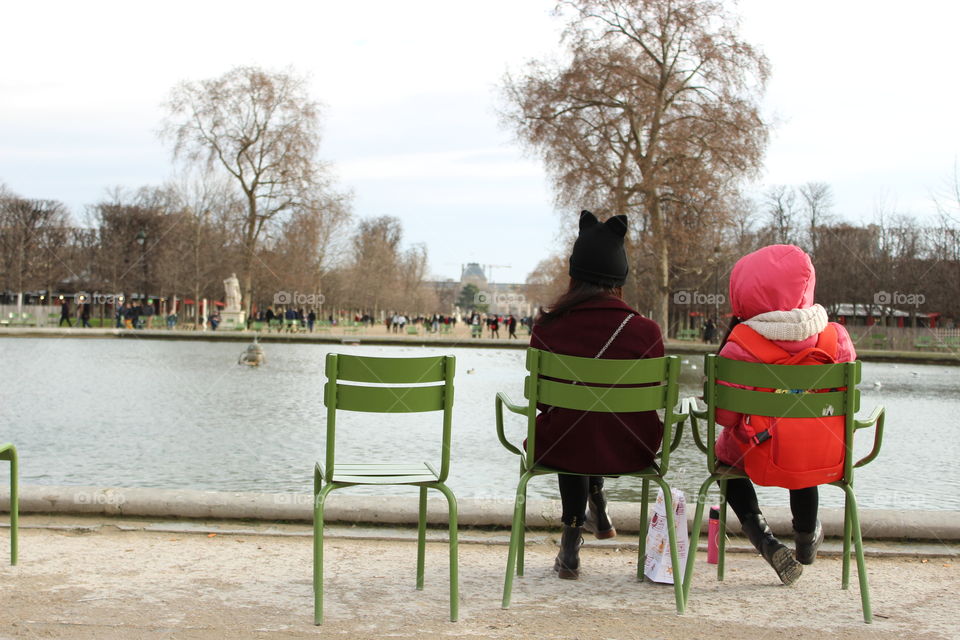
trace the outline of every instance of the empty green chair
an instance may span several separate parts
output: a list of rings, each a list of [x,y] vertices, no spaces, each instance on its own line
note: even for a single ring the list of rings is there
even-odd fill
[[[851,544],[855,546],[860,591],[864,620],[869,623],[873,621],[856,498],[853,490],[854,470],[867,464],[879,454],[883,434],[884,408],[878,406],[866,420],[855,419],[860,404],[860,393],[856,387],[861,379],[861,362],[818,365],[775,365],[737,361],[710,354],[705,357],[704,368],[707,378],[704,387],[704,397],[707,407],[705,411],[690,410],[693,434],[696,444],[707,456],[708,477],[703,483],[699,491],[691,541],[684,577],[684,599],[688,598],[707,491],[712,483],[717,482],[721,495],[720,504],[725,505],[726,482],[731,479],[748,477],[741,469],[725,465],[716,459],[714,448],[717,432],[715,413],[718,408],[745,414],[789,418],[814,418],[822,416],[845,416],[845,453],[843,478],[831,484],[842,489],[845,495],[843,555],[841,589],[848,589],[849,583]],[[853,444],[855,431],[875,425],[873,448],[868,455],[854,463]],[[719,556],[717,570],[718,580],[723,580],[725,539],[726,509],[720,508]],[[779,393],[728,386],[790,389],[792,393]],[[697,419],[705,419],[707,426],[706,441],[700,435]]]
[[[537,404],[593,412],[621,413],[663,410],[663,443],[658,462],[641,471],[614,474],[642,478],[642,491],[637,578],[642,581],[645,561],[648,505],[646,501],[650,480],[663,488],[673,575],[680,576],[671,489],[664,478],[669,468],[669,456],[679,443],[683,431],[673,426],[686,418],[686,414],[676,413],[680,360],[675,356],[645,359],[602,359],[560,355],[529,347],[526,358],[527,375],[524,386],[525,404],[514,404],[502,393],[498,393],[495,401],[497,434],[504,447],[520,457],[521,467],[515,502],[502,603],[503,608],[509,607],[514,573],[523,576],[527,485],[533,477],[546,474],[569,473],[535,463]],[[526,451],[512,444],[506,438],[503,422],[503,407],[525,417],[527,422]],[[676,578],[674,588],[677,612],[685,611],[681,582]],[[646,385],[628,387],[611,385]]]
[[[448,474],[454,387],[455,358],[451,356],[412,358],[385,358],[353,356],[329,353],[326,359],[326,383],[324,391],[324,403],[327,409],[326,452],[324,465],[316,464],[314,474],[314,565],[315,625],[323,621],[323,517],[325,501],[330,492],[339,488],[360,485],[407,485],[419,487],[418,554],[416,588],[422,590],[424,574],[427,489],[434,488],[442,492],[448,501],[450,594],[450,619],[455,622],[458,617],[458,582],[457,505],[455,496],[445,483]],[[442,433],[439,471],[428,462],[398,462],[382,463],[366,460],[360,463],[344,464],[335,461],[337,411],[348,411],[387,414],[442,411]]]
[[[16,449],[13,444],[8,443],[4,444],[0,444],[0,460],[6,460],[10,462],[10,528],[11,536],[10,541],[11,559],[11,564],[16,566],[18,559],[18,511],[19,507],[18,500],[18,462]]]

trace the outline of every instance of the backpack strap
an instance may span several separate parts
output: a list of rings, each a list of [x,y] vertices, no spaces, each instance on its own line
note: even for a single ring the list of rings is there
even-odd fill
[[[770,364],[777,364],[790,358],[790,354],[763,336],[746,324],[741,323],[734,327],[729,337],[729,341],[736,343],[753,356],[759,362]]]
[[[825,352],[835,361],[837,357],[838,349],[838,342],[839,340],[837,328],[829,322],[824,329],[819,335],[817,344],[817,348]]]

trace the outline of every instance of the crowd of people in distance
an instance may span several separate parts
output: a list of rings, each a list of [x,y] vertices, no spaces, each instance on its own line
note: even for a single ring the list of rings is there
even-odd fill
[[[528,334],[533,324],[533,319],[529,317],[522,317],[518,320],[512,313],[504,314],[490,314],[483,316],[475,310],[469,318],[468,322],[472,329],[471,333],[472,337],[478,338],[482,337],[483,327],[487,329],[489,338],[500,338],[500,330],[501,326],[505,328],[509,339],[518,339],[517,333],[517,326],[526,327]]]

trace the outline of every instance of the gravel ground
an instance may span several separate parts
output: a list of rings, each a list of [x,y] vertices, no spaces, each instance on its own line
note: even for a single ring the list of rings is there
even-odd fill
[[[701,553],[686,615],[675,615],[672,587],[635,581],[636,552],[611,546],[583,549],[580,581],[559,581],[552,570],[555,541],[549,534],[537,535],[527,551],[526,575],[516,579],[511,609],[499,608],[507,548],[500,544],[461,544],[461,620],[455,624],[448,620],[447,545],[429,542],[425,591],[414,591],[415,545],[409,540],[376,540],[328,535],[326,550],[326,622],[321,628],[312,626],[311,545],[309,536],[247,533],[207,533],[186,527],[179,531],[124,530],[108,524],[90,529],[60,530],[27,527],[21,531],[21,557],[19,566],[0,565],[0,638],[472,638],[750,638],[756,640],[783,638],[843,638],[936,639],[960,637],[959,562],[946,557],[868,557],[875,618],[870,626],[863,624],[854,566],[850,591],[840,590],[840,560],[834,557],[820,558],[793,588],[783,587],[758,555],[729,553],[727,579],[719,584]],[[8,531],[0,531],[0,559],[8,554]]]

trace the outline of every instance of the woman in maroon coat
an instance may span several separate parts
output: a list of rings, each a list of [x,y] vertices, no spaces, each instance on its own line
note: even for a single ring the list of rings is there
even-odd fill
[[[663,428],[656,411],[620,414],[588,412],[542,406],[536,425],[536,461],[549,467],[592,476],[559,474],[558,479],[563,508],[561,550],[554,567],[565,580],[579,577],[579,549],[584,528],[602,539],[615,536],[616,532],[607,514],[602,475],[613,475],[641,470],[652,463],[661,443]],[[601,224],[591,212],[582,211],[579,234],[570,259],[570,288],[535,320],[530,343],[531,347],[556,353],[590,358],[627,359],[662,357],[664,353],[661,333],[657,324],[641,315],[622,300],[622,286],[629,270],[623,243],[627,228],[626,216],[615,216]]]

